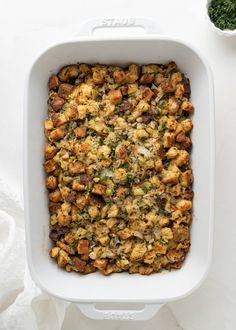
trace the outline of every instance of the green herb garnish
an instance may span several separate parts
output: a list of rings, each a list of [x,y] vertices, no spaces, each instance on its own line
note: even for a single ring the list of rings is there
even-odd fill
[[[234,0],[212,0],[209,6],[208,11],[209,16],[214,25],[220,29],[223,30],[227,29],[232,30],[236,29],[236,1]]]
[[[170,160],[169,159],[165,159],[163,162],[163,166],[166,168],[168,168],[169,164],[170,164]]]
[[[162,124],[162,129],[164,130],[169,129],[167,127],[167,123],[165,122],[163,123]]]
[[[126,178],[127,182],[130,183],[131,183],[133,179],[133,175],[131,173],[127,173]]]
[[[90,232],[86,234],[86,238],[89,240],[92,240],[94,236],[94,233]]]

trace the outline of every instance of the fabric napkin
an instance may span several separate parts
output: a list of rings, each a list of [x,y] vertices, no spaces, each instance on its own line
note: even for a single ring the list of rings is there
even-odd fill
[[[53,298],[44,293],[37,287],[31,278],[26,265],[24,225],[23,208],[17,197],[12,193],[7,185],[0,178],[0,271],[0,330],[37,330],[42,329],[47,330],[57,330],[61,329],[68,303]]]

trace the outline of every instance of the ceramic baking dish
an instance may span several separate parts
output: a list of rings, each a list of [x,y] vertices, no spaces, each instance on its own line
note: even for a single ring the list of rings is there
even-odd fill
[[[87,316],[98,319],[121,319],[140,320],[147,319],[154,315],[162,304],[181,298],[193,292],[202,282],[206,276],[211,258],[214,184],[214,124],[213,101],[213,84],[211,74],[208,66],[200,54],[188,44],[174,38],[156,34],[150,34],[155,26],[149,20],[130,18],[128,19],[97,19],[89,22],[80,30],[83,35],[90,34],[90,36],[81,36],[71,41],[62,42],[47,49],[34,61],[27,79],[24,127],[24,191],[26,222],[26,235],[28,263],[32,277],[39,287],[50,294],[59,298],[79,304],[80,308]],[[43,122],[47,115],[47,82],[51,73],[56,72],[64,65],[77,62],[114,64],[125,65],[131,62],[144,64],[153,63],[166,63],[173,59],[182,71],[190,78],[192,91],[192,100],[196,110],[193,116],[194,129],[192,134],[193,148],[191,157],[194,176],[194,214],[191,229],[191,248],[181,269],[176,271],[159,273],[148,276],[143,276],[138,274],[130,275],[126,273],[121,273],[106,277],[97,272],[85,276],[75,273],[68,273],[57,267],[56,263],[49,258],[48,254],[51,243],[48,234],[48,201],[44,183],[43,156],[44,136]],[[143,27],[147,33],[139,36],[111,37],[100,37],[92,36],[94,29],[98,27],[135,27]],[[94,303],[134,303],[146,304],[143,310],[100,310],[95,308]]]

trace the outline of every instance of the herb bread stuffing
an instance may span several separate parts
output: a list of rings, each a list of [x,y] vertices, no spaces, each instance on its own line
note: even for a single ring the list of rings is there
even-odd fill
[[[173,61],[167,65],[153,64],[140,66],[132,63],[126,69],[116,66],[79,64],[71,65],[62,68],[57,75],[53,75],[49,78],[48,117],[45,121],[45,133],[47,140],[45,147],[45,158],[46,186],[48,190],[50,218],[50,234],[53,244],[50,255],[58,264],[69,272],[74,271],[86,274],[99,270],[105,275],[117,272],[139,273],[144,275],[159,272],[163,269],[171,270],[180,268],[190,247],[189,236],[193,193],[192,188],[192,172],[190,164],[191,132],[193,125],[190,117],[194,108],[190,100],[190,82],[178,69]]]

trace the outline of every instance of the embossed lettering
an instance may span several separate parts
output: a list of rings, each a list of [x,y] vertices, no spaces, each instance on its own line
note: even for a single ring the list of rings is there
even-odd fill
[[[135,18],[105,18],[104,20],[103,18],[101,25],[105,27],[123,27],[134,26],[135,24]]]

